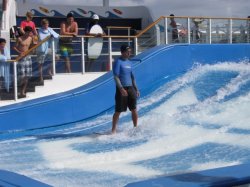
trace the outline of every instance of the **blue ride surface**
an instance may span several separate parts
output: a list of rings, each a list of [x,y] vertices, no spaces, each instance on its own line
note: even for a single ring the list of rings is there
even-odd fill
[[[3,187],[25,187],[29,186],[40,187],[51,187],[51,185],[48,185],[44,183],[38,181],[27,177],[23,175],[18,174],[13,172],[2,170],[0,170],[0,186]]]
[[[114,106],[114,87],[115,87],[111,71],[96,80],[88,84],[73,90],[45,97],[6,106],[0,108],[0,132],[43,128],[61,125],[79,121],[96,116],[108,110]],[[135,61],[134,70],[138,86],[141,90],[145,89],[164,77],[168,76],[170,78],[187,71],[197,62],[204,64],[214,64],[220,62],[227,62],[231,61],[238,62],[250,58],[250,44],[233,44],[195,45],[163,45],[155,47],[134,57],[132,61]]]
[[[226,187],[237,186],[245,184],[250,184],[250,176],[249,172],[250,168],[250,164],[244,164],[240,165],[232,166],[220,168],[207,170],[198,172],[187,173],[169,176],[165,176],[138,182],[128,184],[126,187],[140,187],[165,186],[184,187],[182,186],[189,187],[209,186],[212,187]]]

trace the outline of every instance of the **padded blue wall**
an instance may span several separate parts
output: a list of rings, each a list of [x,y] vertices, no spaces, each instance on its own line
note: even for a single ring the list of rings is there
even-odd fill
[[[0,132],[16,130],[20,130],[40,128],[65,124],[81,120],[98,115],[114,106],[114,102],[115,86],[111,71],[91,83],[70,91],[33,100],[2,107],[0,109]],[[138,55],[133,59],[135,62],[134,71],[139,89],[144,89],[153,84],[167,75],[171,76],[185,72],[192,67],[193,64],[197,62],[205,64],[206,63],[212,64],[214,63],[228,61],[238,62],[244,59],[250,59],[250,44],[233,44],[197,45],[168,45],[158,46]]]

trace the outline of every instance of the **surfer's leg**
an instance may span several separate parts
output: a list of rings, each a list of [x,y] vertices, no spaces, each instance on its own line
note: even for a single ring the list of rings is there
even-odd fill
[[[116,129],[120,114],[120,112],[115,112],[113,116],[112,125],[112,134],[115,134],[116,133]]]
[[[137,127],[138,118],[138,114],[136,109],[133,109],[132,111],[131,109],[132,119],[134,127]]]

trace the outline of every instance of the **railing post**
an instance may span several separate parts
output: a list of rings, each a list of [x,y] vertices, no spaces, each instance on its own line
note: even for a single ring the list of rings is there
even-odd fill
[[[155,24],[156,32],[156,44],[157,46],[161,44],[161,38],[160,34],[161,36],[160,29],[160,28],[158,24],[156,26]]]
[[[212,21],[210,17],[209,22],[209,44],[212,44]]]
[[[55,40],[56,39],[52,38],[52,65],[53,69],[52,67],[53,71],[54,72],[52,72],[54,76],[56,72],[56,67],[55,64],[56,64],[55,60],[56,62],[55,57],[55,51],[56,53],[55,46]]]
[[[230,19],[229,22],[229,43],[232,44],[232,19]]]
[[[188,43],[190,44],[191,43],[190,36],[190,28],[191,30],[190,23],[190,19],[189,17],[187,21],[188,23]]]
[[[108,47],[109,53],[108,51],[109,57],[109,68],[110,66],[109,70],[112,70],[112,60],[113,62],[112,55],[112,39],[110,36],[108,39]]]
[[[81,51],[82,57],[81,55],[82,69],[82,73],[85,73],[85,59],[84,48],[85,50],[84,45],[84,37],[81,37]]]
[[[138,55],[138,38],[136,36],[134,39],[134,50],[135,56]]]
[[[168,44],[168,27],[167,18],[164,18],[165,32],[165,44]]]
[[[17,76],[17,64],[16,60],[13,64],[13,68],[14,80],[14,100],[17,101],[18,99],[18,91]]]

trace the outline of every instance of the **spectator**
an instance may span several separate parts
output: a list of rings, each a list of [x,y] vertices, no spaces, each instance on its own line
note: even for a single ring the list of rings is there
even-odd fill
[[[191,30],[191,36],[193,43],[199,43],[201,40],[201,33],[199,29],[199,24],[203,21],[200,19],[194,19],[193,21],[194,25]]]
[[[86,29],[86,33],[84,34],[91,36],[97,37],[101,37],[106,35],[104,31],[101,33],[90,33],[91,28],[95,25],[99,25],[101,27],[99,24],[99,16],[96,14],[95,13],[92,17],[91,21],[88,24],[87,22]],[[92,65],[94,62],[94,60],[89,58],[86,61],[86,71],[91,71],[92,67]]]
[[[9,62],[6,61],[12,58],[10,57],[10,53],[9,49],[6,46],[6,40],[4,38],[0,38],[0,79],[0,88],[2,88],[4,86],[7,91],[8,92],[9,92],[10,78],[10,66]],[[4,79],[4,84],[2,83],[3,81]]]
[[[37,52],[38,54],[37,59],[39,66],[40,83],[43,83],[43,65],[46,59],[53,61],[52,60],[52,47],[51,43],[52,39],[50,39],[48,40],[38,47]],[[49,26],[49,21],[46,19],[42,19],[41,24],[42,27],[38,30],[38,32],[39,40],[41,41],[48,37],[48,36],[52,36],[53,38],[58,39],[59,38],[59,34],[58,34],[50,27]],[[53,76],[52,75],[52,64],[49,69],[49,75]]]
[[[178,37],[178,31],[176,21],[174,19],[174,14],[170,14],[170,24],[169,25],[171,26],[172,36],[172,42],[174,43],[179,42]]]
[[[70,55],[72,54],[73,50],[72,41],[72,37],[61,37],[59,41],[61,53],[63,58],[65,59],[65,72],[67,73],[71,73]],[[76,37],[78,34],[78,26],[77,22],[74,21],[74,17],[72,13],[68,13],[66,22],[62,22],[60,28],[60,35],[63,35]]]
[[[33,34],[33,43],[36,44],[38,40],[37,35],[38,35],[35,24],[32,20],[33,18],[33,14],[31,12],[27,12],[26,15],[26,20],[22,21],[20,27],[20,31],[22,35],[25,34],[24,28],[27,26],[30,26],[32,28]]]
[[[25,34],[18,38],[16,44],[13,48],[14,48],[14,50],[18,52],[20,57],[24,57],[18,62],[18,74],[20,77],[20,81],[21,89],[19,97],[21,98],[26,97],[26,89],[28,84],[28,80],[32,75],[32,61],[30,56],[28,54],[26,57],[26,53],[29,49],[32,44],[33,40],[32,38],[33,36],[33,29],[29,26],[27,26],[24,28]]]

